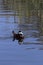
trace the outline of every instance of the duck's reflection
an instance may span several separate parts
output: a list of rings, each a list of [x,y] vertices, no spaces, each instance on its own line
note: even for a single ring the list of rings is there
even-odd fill
[[[19,45],[22,45],[24,43],[22,42],[18,42]]]

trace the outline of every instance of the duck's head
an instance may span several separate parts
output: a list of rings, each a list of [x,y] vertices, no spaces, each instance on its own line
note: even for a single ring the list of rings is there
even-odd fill
[[[18,34],[23,35],[23,32],[21,31],[19,31]]]

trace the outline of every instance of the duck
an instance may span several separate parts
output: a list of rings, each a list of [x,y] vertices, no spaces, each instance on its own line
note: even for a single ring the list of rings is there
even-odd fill
[[[18,40],[20,42],[22,42],[24,38],[24,35],[22,31],[18,31],[18,33],[16,33],[13,31],[12,30],[13,38],[13,42],[15,39]]]

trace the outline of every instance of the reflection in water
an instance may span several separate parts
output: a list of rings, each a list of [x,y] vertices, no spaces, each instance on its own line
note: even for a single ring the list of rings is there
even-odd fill
[[[16,33],[17,32],[20,30],[23,31],[25,38],[23,43],[27,42],[26,45],[28,42],[33,43],[40,43],[38,42],[43,43],[43,37],[43,36],[40,36],[40,32],[38,28],[38,24],[37,24],[39,19],[38,18],[38,17],[34,15],[29,17],[29,20],[28,19],[28,17],[27,17],[22,14],[23,16],[22,15],[20,20],[20,16],[18,14],[20,13],[16,13],[19,11],[15,10],[15,11],[12,10],[13,6],[10,1],[1,0],[0,3],[1,7],[0,5],[0,37],[2,40],[2,37],[7,39],[9,36],[9,38],[12,37],[12,33],[11,33],[13,29]],[[28,21],[30,22],[25,22]],[[40,42],[41,40],[42,42]],[[12,2],[13,4],[13,1]],[[23,12],[22,11],[22,13],[23,13]],[[2,34],[2,32],[3,32],[3,33]]]
[[[18,19],[19,22],[19,18],[16,18],[16,17],[15,15],[16,20],[16,22],[15,23],[14,16],[9,16],[9,18],[6,14],[6,16],[0,16],[0,39],[2,37],[6,38],[4,37],[8,38],[6,37],[11,37],[12,35],[12,30],[15,30],[13,31],[18,32],[18,30],[21,30],[24,34],[25,38],[24,42],[30,42],[30,41],[35,43],[39,43],[37,42],[40,41],[38,42],[43,41],[43,36],[42,36],[38,35],[41,33],[40,32],[37,28],[36,30],[37,26],[34,26],[35,25],[37,24],[28,24],[24,23],[26,24],[21,24],[17,22]],[[34,28],[33,30],[33,25],[34,27]],[[2,32],[3,32],[3,33],[2,34]]]
[[[43,48],[39,48],[39,50],[43,50]]]
[[[19,2],[19,4],[18,4],[18,0],[0,0],[0,65],[43,65],[43,58],[42,57],[43,57],[43,52],[42,51],[41,52],[39,50],[43,50],[43,36],[40,36],[40,32],[37,26],[38,19],[37,16],[34,15],[26,18],[24,14],[26,14],[26,12],[24,12],[26,10],[28,12],[26,9],[24,9],[24,7],[23,6],[26,4],[24,3],[24,5],[21,7],[21,5],[20,5],[22,1],[24,1],[25,2],[26,0],[22,0],[22,1],[20,0],[19,1],[21,1],[21,2]],[[16,40],[14,42],[12,41],[13,38],[12,38],[12,30],[14,30],[17,34],[20,29],[24,34],[25,37],[23,40],[20,40],[20,41]],[[23,15],[23,17],[22,16],[20,17],[21,13],[17,13],[17,12],[23,12],[24,14],[22,14]],[[13,3],[13,1],[16,1],[17,3],[15,4]],[[14,6],[12,7],[12,4],[14,4],[15,5],[15,7]],[[29,22],[27,22],[29,18]],[[27,4],[26,7],[27,9],[29,9],[27,8]],[[22,7],[23,7],[23,10],[22,10]],[[19,11],[19,10],[22,10],[22,11]],[[15,11],[12,10],[14,9]],[[16,5],[18,5],[17,7]],[[21,8],[19,8],[19,7],[21,7]],[[16,11],[15,9],[17,9]],[[18,6],[20,6],[18,7]],[[18,9],[20,9],[18,10]],[[25,10],[23,11],[23,10]],[[18,14],[20,14],[18,15]],[[20,18],[22,18],[20,19]],[[21,19],[23,19],[21,20]],[[31,0],[32,1],[32,0]],[[34,0],[35,1],[35,0]],[[27,2],[26,3],[27,3]],[[23,3],[22,4],[23,4]],[[17,11],[18,10],[18,11]],[[27,13],[28,14],[28,13]],[[27,15],[28,16],[28,15]]]
[[[26,50],[30,50],[35,49],[34,47],[32,48],[26,48]]]
[[[22,14],[23,16],[22,15],[20,20],[20,16],[19,16],[20,14],[16,12],[19,12],[17,10],[14,11],[13,9],[13,6],[12,3],[13,3],[13,0],[12,1],[11,3],[10,0],[9,1],[6,0],[6,1],[5,0],[1,0],[0,3],[1,6],[0,6],[0,37],[11,37],[12,36],[12,33],[11,33],[13,29],[15,32],[18,32],[18,30],[20,30],[23,31],[25,37],[25,40],[24,41],[26,40],[26,42],[30,42],[30,41],[33,42],[34,41],[35,44],[36,42],[39,43],[38,41],[43,41],[43,39],[42,36],[40,36],[40,32],[38,28],[38,24],[37,24],[38,23],[38,17],[34,15],[29,17],[29,22],[25,22],[28,21],[28,17],[27,17]],[[2,32],[4,32],[2,33]],[[38,39],[36,40],[36,39]],[[31,40],[29,41],[29,40]],[[19,15],[18,15],[19,14]],[[27,38],[28,38],[28,39]],[[29,38],[30,38],[30,39]],[[27,39],[27,40],[26,39]]]
[[[23,44],[23,40],[22,42],[18,42],[19,45],[22,45]]]

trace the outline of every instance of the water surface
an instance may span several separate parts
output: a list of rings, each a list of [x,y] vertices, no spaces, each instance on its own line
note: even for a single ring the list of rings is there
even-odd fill
[[[17,16],[14,16],[15,13],[13,11],[3,10],[3,6],[1,4],[0,9],[1,9],[0,14],[0,65],[43,65],[43,36],[38,35],[40,34],[40,30],[39,32],[37,25],[37,20],[38,20],[36,16],[31,16],[30,18],[30,22],[34,22],[32,23],[26,23],[26,22],[21,24],[20,22],[19,24],[20,18],[19,20],[19,16],[15,15]],[[16,39],[13,43],[12,38],[12,31],[13,29],[16,33],[20,30],[23,32],[25,37],[22,43],[18,43],[18,42]]]

